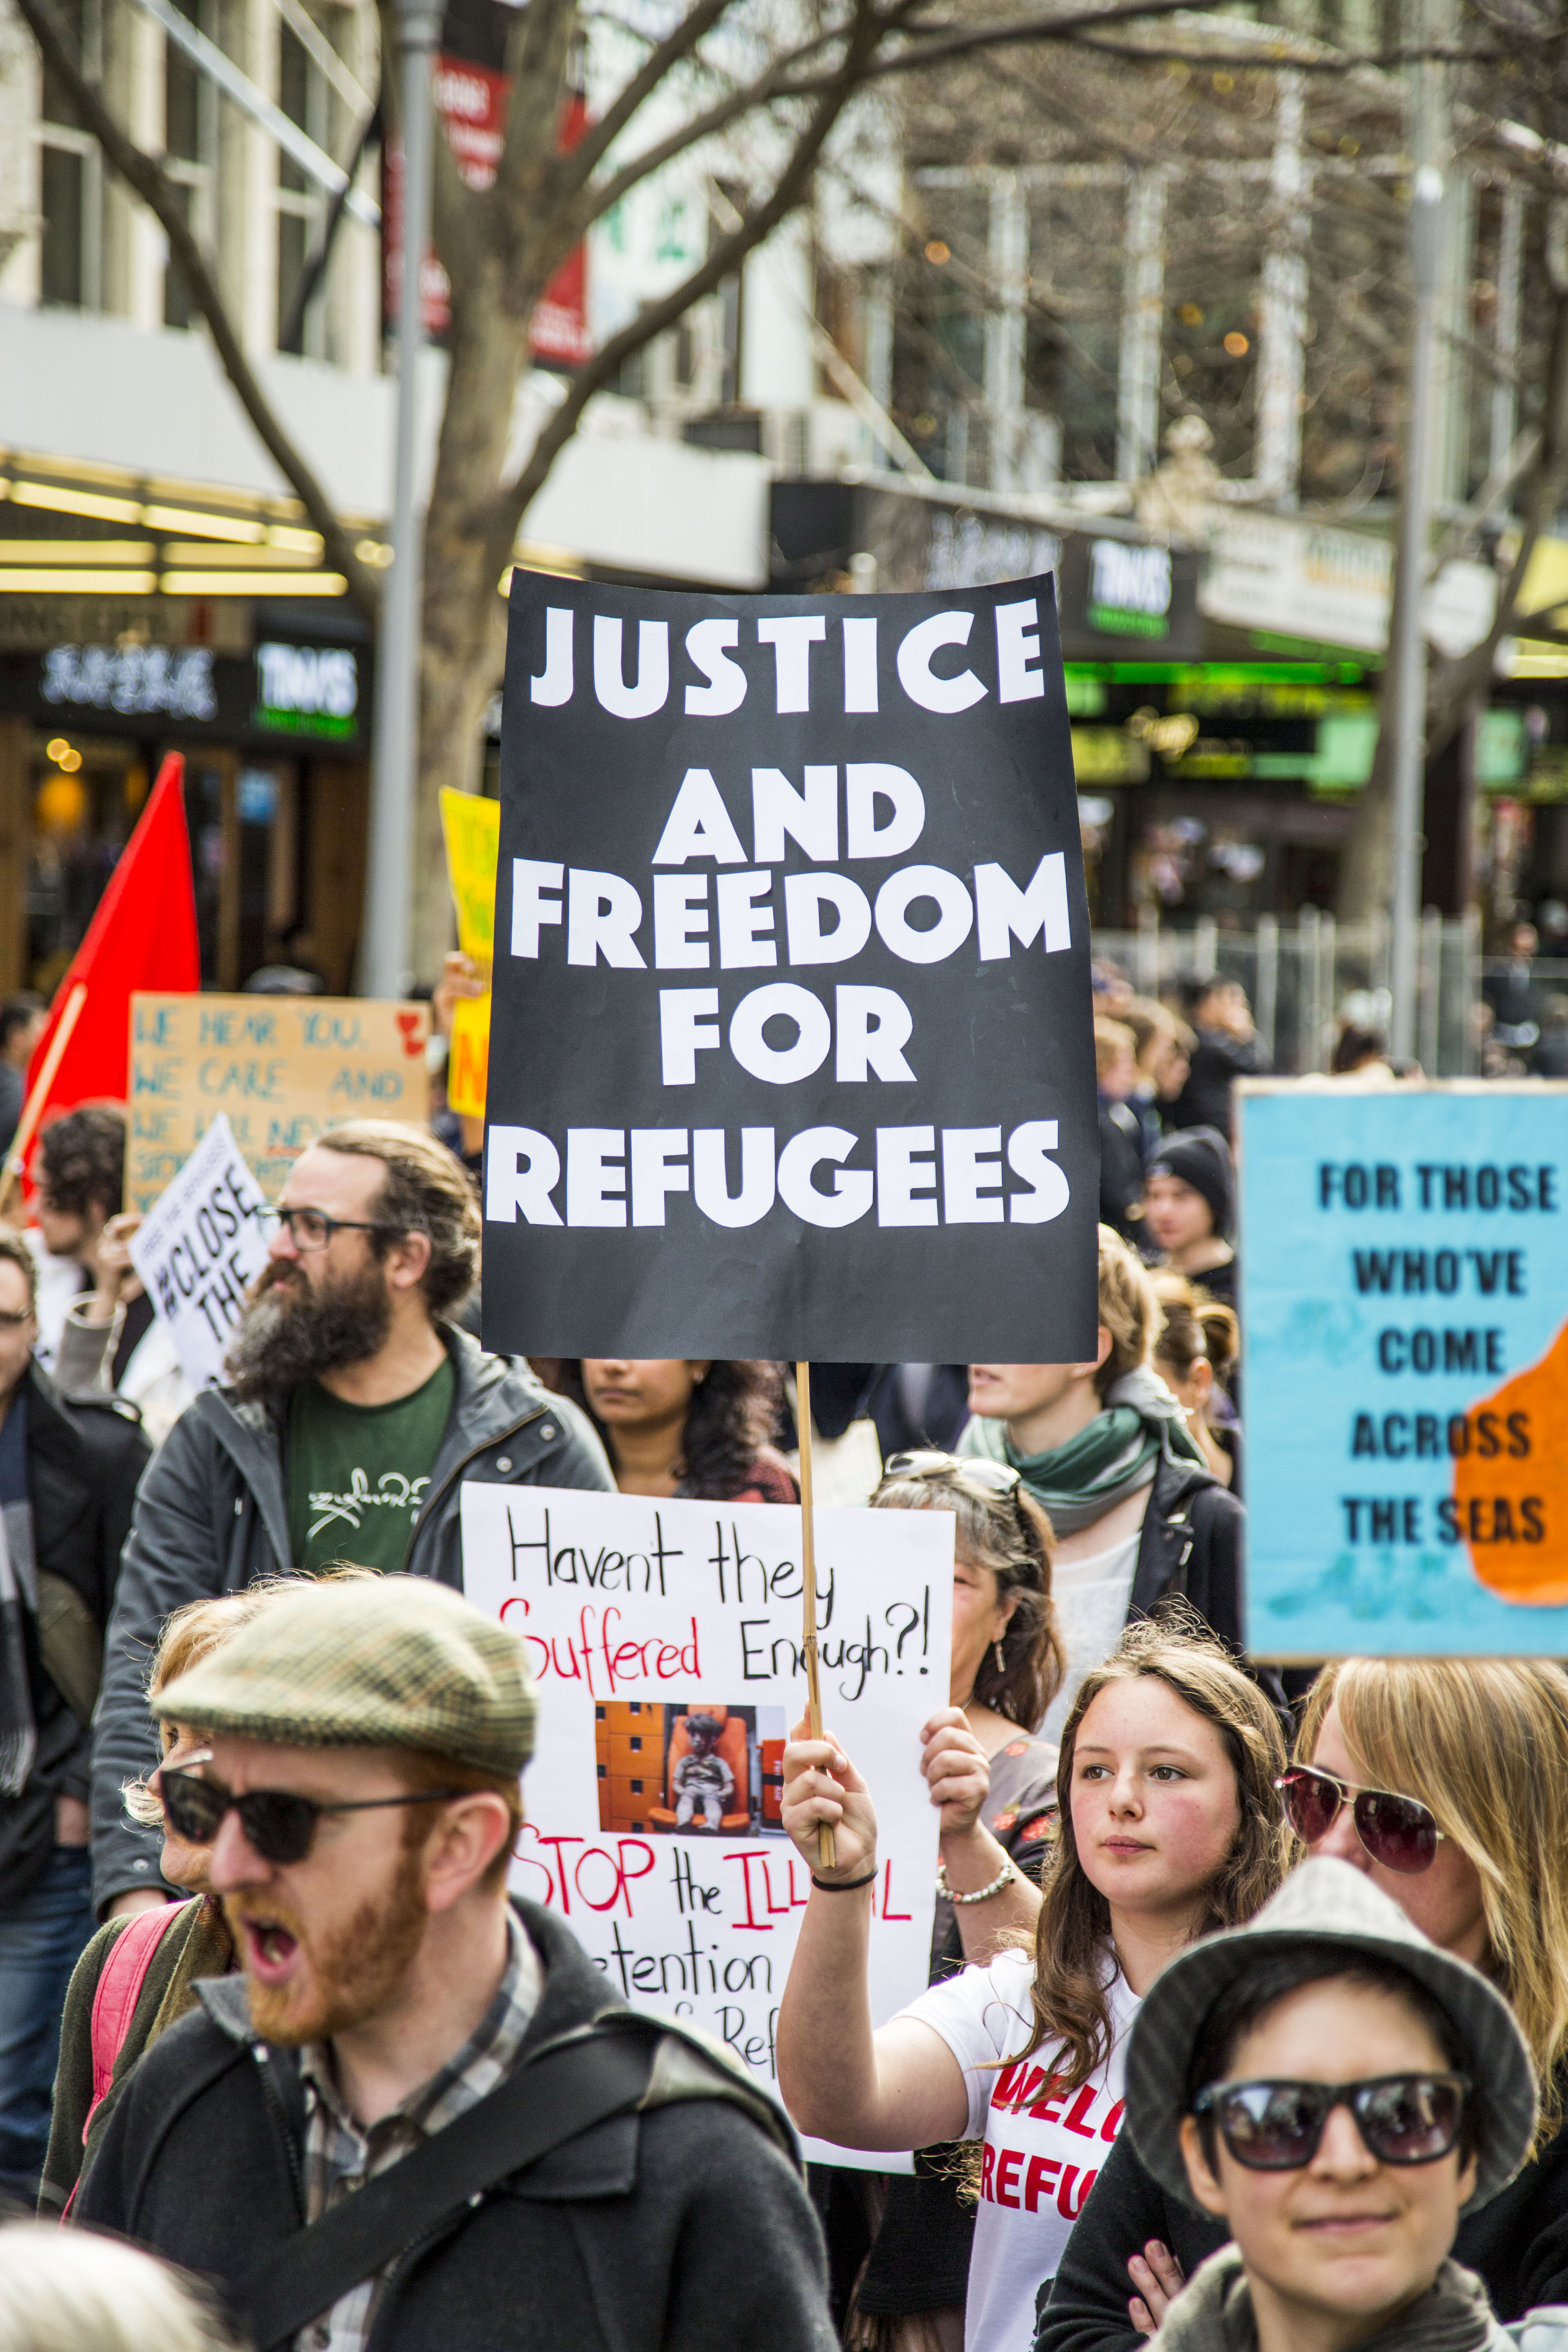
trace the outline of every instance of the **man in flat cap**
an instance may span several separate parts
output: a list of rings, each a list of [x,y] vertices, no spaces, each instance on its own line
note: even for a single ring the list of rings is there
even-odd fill
[[[211,1844],[210,1884],[222,1897],[243,1973],[199,1984],[200,2007],[163,2033],[132,2074],[79,2189],[72,2221],[121,2235],[217,2284],[258,2352],[548,2352],[830,2351],[823,2250],[785,2119],[721,2052],[625,2008],[552,1913],[508,1896],[504,1874],[521,1816],[519,1777],[532,1748],[534,1703],[520,1641],[439,1582],[393,1575],[371,1583],[302,1585],[159,1694],[160,1714],[205,1727],[209,1748],[157,1778],[167,1817],[180,1836]]]

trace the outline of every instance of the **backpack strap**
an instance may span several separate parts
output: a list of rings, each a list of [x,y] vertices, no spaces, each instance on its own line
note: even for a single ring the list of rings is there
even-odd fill
[[[236,2312],[258,2352],[279,2352],[310,2321],[470,2204],[478,2205],[489,2189],[603,2121],[640,2105],[649,2085],[663,2030],[657,2022],[626,2013],[575,2031],[544,2046],[473,2106],[316,2220],[274,2246],[231,2291]]]
[[[128,2035],[153,1958],[175,1919],[188,1918],[190,1906],[187,1901],[134,1914],[110,1947],[99,1977],[91,2011],[92,2099],[83,2128],[84,2146],[90,2119],[111,2085],[114,2069]]]

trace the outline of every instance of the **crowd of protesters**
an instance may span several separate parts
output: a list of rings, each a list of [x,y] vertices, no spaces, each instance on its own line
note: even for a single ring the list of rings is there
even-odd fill
[[[1568,2075],[1568,1675],[1552,1663],[1351,1660],[1283,1685],[1243,1654],[1244,1465],[1231,1088],[1260,1064],[1244,997],[1211,980],[1170,1007],[1109,986],[1095,1026],[1105,1175],[1096,1354],[1080,1363],[816,1366],[811,1402],[824,1455],[862,1432],[882,1468],[860,1491],[871,1508],[951,1512],[956,1553],[949,1687],[910,1757],[848,1755],[831,1720],[785,1747],[781,1811],[811,1885],[777,2020],[778,2098],[693,2032],[616,2000],[559,1915],[508,1893],[535,1716],[521,1643],[462,1599],[461,1480],[795,1505],[800,1403],[786,1367],[763,1361],[514,1359],[482,1346],[473,1134],[359,1122],[325,1136],[293,1164],[221,1386],[191,1395],[130,1263],[122,1111],[87,1105],[45,1128],[26,1228],[0,1226],[0,2352],[487,2351],[493,2347],[785,2352],[1500,2352],[1530,2314],[1529,2352],[1567,2352]],[[868,1989],[879,1796],[901,1773],[924,1779],[941,1853],[927,1991],[879,2024]],[[912,2171],[800,2164],[795,2128],[861,2152],[915,2150]]]

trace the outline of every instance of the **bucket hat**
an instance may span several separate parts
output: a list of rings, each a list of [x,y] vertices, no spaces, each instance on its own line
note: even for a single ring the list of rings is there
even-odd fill
[[[1507,2001],[1479,1971],[1435,1946],[1369,1877],[1345,1862],[1327,1857],[1304,1863],[1249,1924],[1195,1942],[1163,1969],[1144,1999],[1129,2038],[1126,2077],[1126,2122],[1140,2158],[1168,2193],[1195,2209],[1179,2140],[1193,2044],[1219,1994],[1263,1958],[1319,1948],[1351,1967],[1373,1955],[1401,1969],[1425,1989],[1450,2020],[1465,2053],[1464,2069],[1475,2086],[1479,2133],[1477,2186],[1462,2210],[1467,2215],[1493,2200],[1516,2174],[1531,2148],[1537,2120],[1537,2086],[1531,2058]]]

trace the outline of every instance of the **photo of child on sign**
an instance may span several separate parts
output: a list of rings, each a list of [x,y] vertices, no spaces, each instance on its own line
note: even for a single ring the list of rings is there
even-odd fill
[[[605,1701],[595,1707],[600,1829],[637,1832],[686,1831],[733,1836],[784,1835],[779,1806],[785,1726],[784,1708],[713,1704]]]

